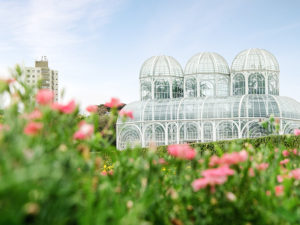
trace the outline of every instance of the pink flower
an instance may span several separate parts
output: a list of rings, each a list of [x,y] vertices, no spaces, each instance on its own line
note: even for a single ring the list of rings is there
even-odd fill
[[[248,173],[250,177],[254,177],[255,175],[254,171],[252,167],[250,167],[248,171]]]
[[[300,129],[295,129],[294,132],[295,135],[298,136],[300,135]]]
[[[135,117],[133,117],[133,113],[134,112],[130,111],[121,110],[119,113],[120,116],[123,117],[128,117],[132,119]]]
[[[42,114],[40,110],[36,109],[34,111],[29,114],[27,114],[24,116],[25,118],[30,120],[34,120],[42,118]]]
[[[54,93],[50,90],[46,89],[42,89],[40,90],[39,90],[36,96],[36,100],[39,104],[43,105],[47,105],[51,103],[52,103],[54,95]]]
[[[196,180],[192,183],[192,188],[193,186],[194,191],[204,188],[209,184],[212,189],[210,190],[214,190],[214,186],[216,185],[220,185],[226,182],[229,175],[233,175],[235,173],[234,170],[230,169],[228,165],[225,165],[218,168],[208,169],[203,171],[202,174],[204,177],[205,178],[200,178]]]
[[[285,160],[280,161],[280,165],[285,165],[286,164],[291,160],[287,159],[283,159]]]
[[[281,175],[277,175],[277,181],[280,183],[284,182],[283,181],[283,177]]]
[[[206,187],[208,184],[207,180],[204,178],[200,178],[195,180],[192,182],[192,187],[194,191],[197,191]]]
[[[277,185],[275,188],[275,195],[277,196],[279,196],[283,195],[284,191],[284,187],[281,185]]]
[[[189,160],[193,159],[196,155],[196,151],[193,149],[187,144],[175,144],[173,145],[169,145],[168,148],[168,153],[173,156],[181,159],[185,159]]]
[[[293,153],[294,155],[298,155],[298,153],[297,149],[293,149]]]
[[[282,153],[284,157],[290,156],[289,155],[289,154],[288,150],[284,150]]]
[[[158,164],[163,164],[161,165],[166,164],[167,164],[167,163],[164,158],[159,158],[158,162],[160,163]]]
[[[96,105],[90,105],[86,107],[86,110],[91,113],[96,113],[98,110],[98,106]]]
[[[220,158],[219,158],[216,156],[211,157],[210,161],[209,166],[213,166],[218,164],[221,165],[227,165],[238,164],[238,163],[246,161],[248,157],[248,154],[246,150],[241,150],[243,151],[230,153],[226,153]]]
[[[24,129],[24,133],[28,135],[34,135],[38,134],[41,129],[42,129],[43,125],[42,123],[36,122],[29,122]]]
[[[81,121],[79,125],[79,130],[75,132],[75,134],[73,136],[74,139],[79,140],[83,140],[88,138],[91,137],[94,131],[94,129],[93,125],[89,124],[84,121]]]
[[[102,176],[113,175],[114,171],[113,173],[113,170],[109,170],[111,171],[102,171],[101,174]]]
[[[260,163],[262,164],[258,164],[256,168],[261,171],[266,170],[268,168],[269,164],[267,163]]]
[[[269,190],[267,190],[266,193],[267,196],[270,196],[271,195],[271,191]]]
[[[103,105],[110,108],[115,108],[119,107],[123,105],[118,98],[111,98],[110,102],[107,102]]]
[[[298,168],[296,169],[291,171],[292,177],[293,177],[297,180],[300,180],[300,168]]]
[[[209,166],[212,167],[216,165],[221,164],[221,161],[219,157],[215,155],[214,155],[210,157]]]
[[[57,110],[61,112],[66,114],[70,114],[73,113],[76,108],[76,104],[74,100],[71,100],[69,103],[65,104],[60,104],[56,102],[51,105],[51,107],[53,110]]]
[[[234,170],[230,169],[228,165],[225,165],[217,168],[209,169],[203,171],[202,174],[205,177],[220,176],[224,176],[233,175],[235,173]]]

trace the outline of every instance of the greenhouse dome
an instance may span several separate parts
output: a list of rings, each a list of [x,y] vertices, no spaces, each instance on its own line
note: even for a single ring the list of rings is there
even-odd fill
[[[178,61],[174,58],[170,56],[160,55],[162,56],[154,56],[146,60],[143,64],[140,71],[140,78],[145,78],[161,76],[167,76],[182,77],[183,75],[183,71],[181,66]]]
[[[195,55],[188,61],[186,66],[185,69],[185,75],[202,74],[222,74],[229,75],[230,71],[228,65],[226,61],[223,57],[216,53],[212,52],[203,52]]]
[[[235,81],[231,76],[243,75],[244,78],[249,79],[252,75],[253,71],[238,71],[238,73],[230,73],[225,59],[216,53],[201,53],[194,56],[188,61],[183,79],[184,84],[183,95],[179,96],[173,95],[174,80],[170,79],[170,68],[168,63],[161,64],[161,71],[168,71],[165,73],[156,77],[154,81],[160,80],[167,81],[169,86],[169,93],[163,98],[158,98],[156,91],[157,87],[155,82],[151,83],[151,90],[154,94],[146,99],[128,104],[121,110],[133,112],[133,119],[128,119],[125,123],[120,117],[117,122],[117,146],[120,150],[130,146],[140,145],[146,147],[153,143],[157,145],[164,145],[180,143],[206,142],[211,141],[258,137],[268,135],[268,131],[263,128],[261,123],[273,116],[280,127],[280,134],[291,134],[295,128],[300,128],[300,105],[297,101],[287,97],[282,97],[275,93],[266,94],[268,90],[264,93],[241,93],[237,94],[231,91],[228,95],[219,95],[218,89],[225,89],[217,83],[220,75],[228,79],[228,94],[230,87],[238,88],[236,85],[232,85]],[[212,82],[212,80],[216,81],[213,86],[214,90],[213,94],[209,95],[199,95],[201,92],[201,82],[206,81]],[[266,71],[265,69],[255,70],[256,78],[258,78],[261,74],[264,78],[273,75],[279,76],[279,70],[275,71]],[[195,96],[187,94],[187,85],[192,75],[196,81],[194,87]],[[244,82],[244,90],[254,85],[253,87],[259,87],[259,80],[254,80],[257,84],[253,84],[251,79]],[[153,57],[149,59],[154,69],[158,57]],[[269,87],[268,79],[266,79],[264,88]],[[241,52],[251,53],[255,50],[252,49]],[[144,87],[143,84],[144,79],[141,79],[141,91]],[[148,59],[142,66],[141,73],[148,61]],[[203,66],[204,61],[209,65]],[[255,52],[261,52],[256,49]],[[267,61],[261,61],[262,64]],[[265,50],[262,51],[267,55]],[[188,71],[193,73],[185,73]],[[160,59],[165,61],[165,58]],[[222,66],[215,66],[222,64]],[[260,68],[267,68],[263,66]]]
[[[194,55],[187,63],[185,70],[184,79],[185,93],[185,97],[197,97],[220,96],[229,96],[230,92],[230,71],[228,65],[226,61],[223,57],[216,53],[212,52],[205,52]]]
[[[141,100],[156,99],[160,99],[179,98],[183,97],[183,71],[181,65],[173,57],[169,56],[161,55],[163,56],[154,56],[145,61],[142,66],[140,72],[140,92]]]
[[[269,52],[263,49],[254,48],[250,48],[241,52],[237,55],[233,61],[231,69],[232,72],[251,71],[255,70],[260,71],[270,71],[279,72],[279,65],[275,57]]]

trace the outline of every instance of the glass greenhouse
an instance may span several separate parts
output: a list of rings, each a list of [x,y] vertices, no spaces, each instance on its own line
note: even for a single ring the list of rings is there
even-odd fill
[[[205,52],[197,54],[188,61],[184,71],[176,60],[170,56],[154,56],[145,61],[140,71],[140,91],[141,101],[134,102],[125,106],[122,110],[133,112],[134,118],[123,122],[121,118],[117,121],[117,149],[123,149],[129,146],[140,145],[145,147],[152,143],[159,145],[165,145],[179,143],[206,142],[211,141],[264,136],[268,133],[260,124],[273,115],[280,124],[280,134],[291,134],[295,128],[300,128],[300,103],[290,98],[279,96],[279,66],[275,57],[267,51],[262,49],[249,49],[241,52],[234,59],[230,70],[225,59],[217,53]]]

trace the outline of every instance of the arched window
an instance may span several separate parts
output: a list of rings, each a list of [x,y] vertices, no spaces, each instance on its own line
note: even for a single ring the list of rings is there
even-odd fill
[[[263,75],[258,73],[257,73],[250,75],[248,80],[249,94],[265,94],[265,80]]]
[[[181,79],[175,79],[172,84],[172,90],[173,98],[179,98],[183,97],[183,80]]]
[[[217,138],[217,140],[237,139],[238,137],[238,129],[236,125],[232,122],[228,121],[224,121],[224,122],[219,123],[216,130]]]
[[[168,127],[168,144],[176,144],[177,142],[177,128],[176,124],[169,124]]]
[[[207,142],[213,141],[213,127],[211,123],[205,123],[203,126],[203,138],[204,140],[202,141]]]
[[[245,79],[243,74],[238,74],[234,76],[233,81],[233,95],[244,95],[245,93]]]
[[[214,88],[213,84],[209,81],[203,81],[201,82],[200,83],[200,97],[202,97],[213,96],[214,94]]]
[[[150,81],[143,81],[141,84],[141,96],[142,100],[146,100],[151,99],[151,95],[152,97],[151,92],[152,92],[151,88],[152,90],[151,86],[152,86]]]
[[[217,91],[217,96],[228,96],[229,94],[229,83],[227,78],[222,78],[218,80],[217,82],[216,93]]]
[[[196,124],[192,123],[186,123],[182,125],[180,129],[180,143],[189,143],[196,142],[198,139],[198,129]]]
[[[278,80],[276,75],[269,75],[268,78],[268,94],[274,95],[278,95],[279,94],[278,85]]]
[[[157,124],[153,124],[155,125],[150,125],[146,128],[144,136],[145,136],[145,145],[148,146],[152,142],[156,144],[157,146],[161,145],[165,145],[165,133],[164,129],[161,125]]]
[[[247,123],[245,127],[243,128],[242,133],[242,137],[245,138],[254,138],[263,136],[267,136],[268,135],[267,130],[262,127],[258,122],[252,121],[254,122]]]
[[[167,81],[162,80],[159,80],[155,81],[155,98],[158,99],[165,99],[170,98],[170,89],[169,82]]]
[[[139,130],[136,127],[132,126],[127,126],[129,127],[124,127],[121,132],[119,136],[119,149],[125,149],[128,147],[133,147],[139,144],[141,144],[141,138]]]
[[[188,78],[185,82],[186,97],[197,97],[197,82],[195,78]]]

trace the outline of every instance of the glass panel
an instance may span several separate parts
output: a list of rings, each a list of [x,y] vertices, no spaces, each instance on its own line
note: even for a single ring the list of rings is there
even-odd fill
[[[181,79],[176,79],[173,81],[172,88],[173,98],[179,98],[183,97],[183,80]]]
[[[186,93],[186,97],[197,97],[197,82],[195,78],[188,78],[186,81],[185,85],[186,85],[185,89]]]
[[[276,75],[269,75],[268,80],[268,93],[272,95],[277,95],[279,94],[278,85],[278,80]]]
[[[151,88],[152,90],[151,86],[152,86],[150,81],[143,81],[141,85],[141,94],[142,100],[146,100],[151,99],[151,93],[152,92]]]
[[[263,75],[258,73],[257,73],[250,75],[248,80],[249,94],[265,94],[265,80]]]
[[[200,83],[200,97],[202,97],[213,96],[214,94],[214,89],[213,84],[209,81],[203,81],[201,82]]]
[[[238,74],[234,76],[233,83],[233,95],[244,95],[245,93],[245,79],[243,74]]]
[[[158,99],[163,99],[170,98],[170,89],[169,82],[167,81],[162,80],[159,80],[155,81],[155,98]]]
[[[229,94],[229,82],[227,78],[222,78],[218,80],[217,82],[216,93],[217,91],[217,96],[228,96]]]

